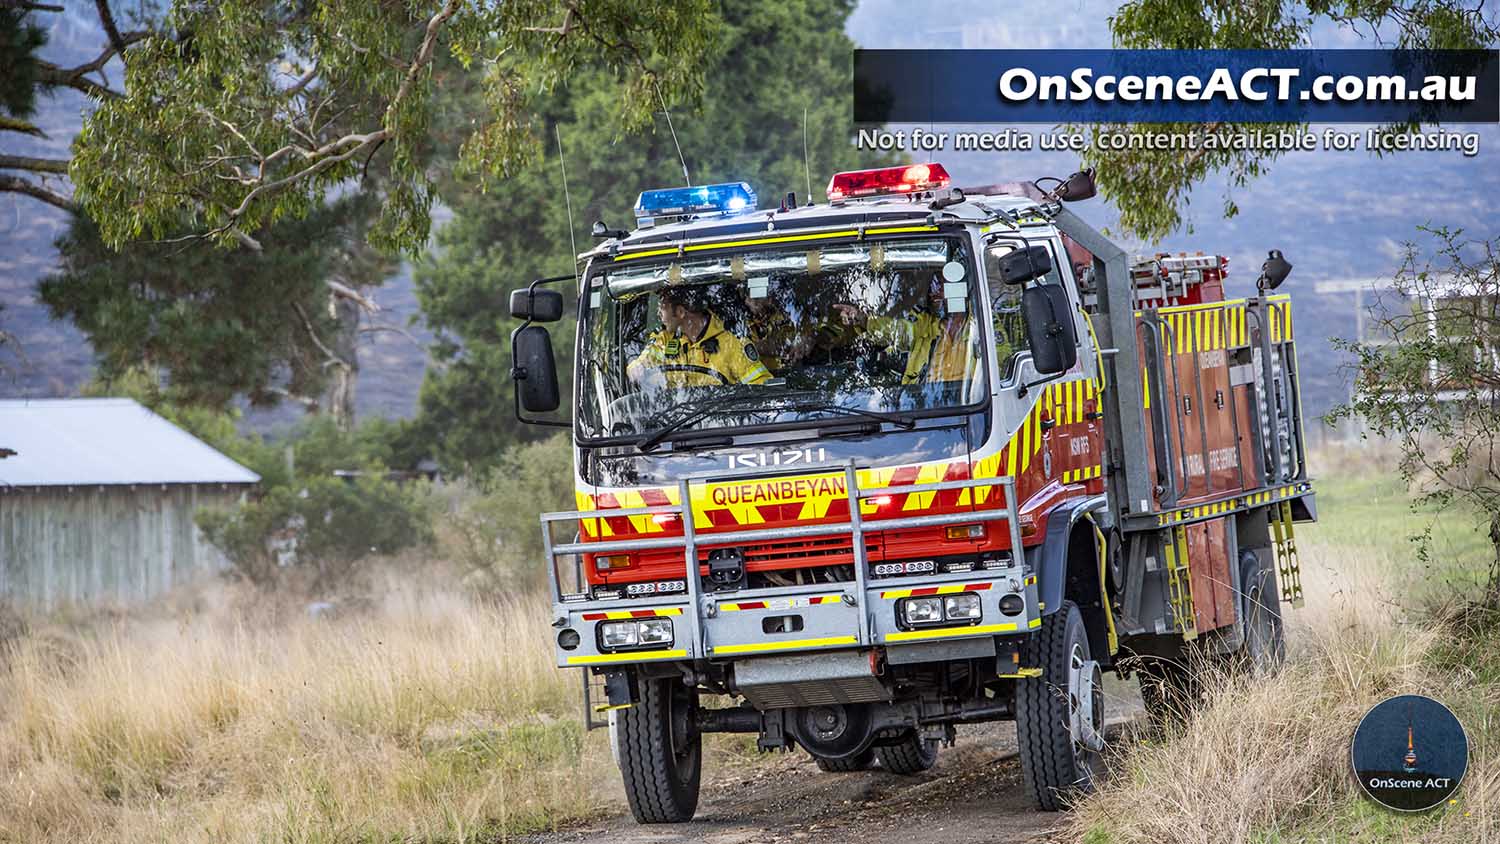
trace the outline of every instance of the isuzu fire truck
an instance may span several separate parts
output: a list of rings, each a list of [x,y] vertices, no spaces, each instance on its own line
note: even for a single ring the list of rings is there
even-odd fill
[[[1283,652],[1280,602],[1301,602],[1292,523],[1316,518],[1305,462],[1292,314],[1287,297],[1271,293],[1292,267],[1274,250],[1245,298],[1225,298],[1226,259],[1208,254],[1131,258],[1063,204],[1095,193],[1091,171],[1006,193],[958,190],[938,163],[834,175],[826,203],[762,209],[746,183],[643,192],[630,233],[594,224],[599,246],[579,256],[579,275],[539,280],[511,294],[518,416],[571,428],[575,446],[577,509],[541,515],[553,592],[553,634],[558,666],[582,668],[589,726],[609,726],[633,815],[642,823],[690,820],[698,800],[704,732],[753,732],[763,749],[804,748],[824,770],[924,771],[961,724],[1014,719],[1025,786],[1039,807],[1053,811],[1095,783],[1106,741],[1101,672],[1139,673],[1149,708],[1191,683],[1196,664],[1217,659],[1274,667]],[[563,318],[561,286],[578,284],[572,421],[534,418],[561,405],[547,322]]]

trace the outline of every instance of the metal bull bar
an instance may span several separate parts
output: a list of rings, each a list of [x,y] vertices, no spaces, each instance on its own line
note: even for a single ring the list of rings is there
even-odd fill
[[[863,602],[869,581],[866,533],[954,524],[1008,520],[1012,559],[1019,565],[1022,546],[1014,477],[1001,477],[860,489],[854,464],[843,466],[850,517],[846,522],[698,534],[694,520],[691,493],[693,478],[678,481],[679,503],[632,508],[541,513],[540,520],[559,627],[567,623],[569,612],[624,610],[645,605],[682,608],[687,636],[686,658],[700,658],[708,653],[702,618],[712,600],[704,598],[697,555],[699,548],[744,545],[775,539],[850,535],[854,562],[854,594]],[[564,595],[557,567],[558,556],[577,555],[577,579],[581,588],[588,589],[582,566],[582,554],[600,554],[676,547],[684,549],[686,594],[654,595],[604,600]],[[1005,507],[952,513],[878,519],[867,522],[861,513],[860,502],[880,496],[936,492],[999,486],[1003,491]],[[649,516],[676,514],[684,527],[681,536],[553,543],[550,523],[614,517]],[[740,600],[826,590],[835,584],[821,583],[796,586],[738,590],[733,593]],[[864,607],[858,613],[858,645],[872,645],[870,612]],[[921,581],[944,577],[934,574],[883,578],[881,584],[910,586]]]

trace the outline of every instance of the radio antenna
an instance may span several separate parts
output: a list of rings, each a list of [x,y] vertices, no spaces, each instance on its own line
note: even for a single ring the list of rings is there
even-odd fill
[[[555,132],[559,153],[559,160],[562,172],[562,177],[568,220],[568,228],[571,249],[570,260],[574,271],[575,285],[578,281],[577,260],[578,251],[576,245],[575,227],[570,195],[566,173],[565,157],[560,130],[560,124],[554,124]]]
[[[664,113],[682,168],[685,182],[687,187],[693,187],[684,155],[673,126],[669,110],[658,85],[652,80]]]
[[[810,205],[814,202],[813,198],[812,185],[810,171],[810,164],[808,138],[808,106],[804,104],[804,116],[802,128],[804,147],[804,162],[806,174],[807,192],[807,200]]]

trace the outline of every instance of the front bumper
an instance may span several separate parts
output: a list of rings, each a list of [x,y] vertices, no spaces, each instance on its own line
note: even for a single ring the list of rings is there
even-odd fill
[[[997,478],[859,490],[852,465],[845,470],[852,517],[848,523],[695,535],[690,507],[671,505],[613,511],[611,515],[678,514],[685,524],[683,536],[552,545],[548,523],[595,516],[599,513],[550,513],[542,515],[554,591],[554,647],[558,666],[579,667],[670,661],[731,660],[769,654],[879,647],[894,649],[937,642],[1028,633],[1042,623],[1035,576],[1025,573],[1021,545],[1013,478]],[[620,551],[636,548],[681,546],[686,560],[697,561],[699,547],[743,545],[772,536],[849,534],[856,559],[854,582],[706,593],[698,577],[688,576],[685,594],[599,601],[580,595],[564,596],[558,588],[557,556]],[[999,568],[977,568],[971,572],[869,579],[864,538],[866,532],[976,521],[1007,521],[1012,551]],[[862,521],[858,500],[879,494],[923,492],[982,486],[1002,487],[1005,507],[961,513]],[[900,612],[904,599],[971,593],[979,597],[980,617],[971,621],[923,626],[903,625]],[[600,625],[645,618],[666,618],[672,622],[672,642],[612,651],[601,646]],[[688,480],[680,482],[680,502],[691,502]],[[1013,594],[1022,601],[1008,601],[1010,614],[1001,611],[1001,600]]]

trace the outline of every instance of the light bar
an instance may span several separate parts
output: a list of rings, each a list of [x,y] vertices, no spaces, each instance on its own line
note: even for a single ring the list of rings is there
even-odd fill
[[[944,167],[937,163],[929,163],[838,173],[833,176],[827,188],[828,199],[832,202],[862,197],[908,193],[947,187],[950,183],[950,178]]]
[[[745,182],[732,182],[704,186],[648,190],[640,194],[634,210],[639,225],[650,225],[655,217],[668,217],[710,213],[732,215],[755,210],[757,203],[757,193]]]

